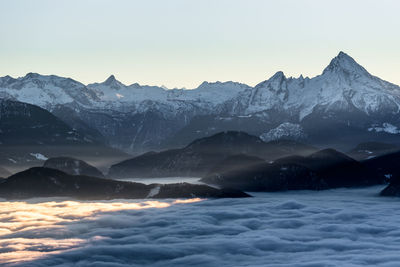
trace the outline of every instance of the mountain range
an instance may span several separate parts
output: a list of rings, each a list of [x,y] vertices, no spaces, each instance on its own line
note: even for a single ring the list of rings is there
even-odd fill
[[[13,173],[29,167],[41,165],[49,157],[54,157],[62,155],[67,156],[78,157],[91,161],[100,161],[106,158],[112,161],[118,161],[127,157],[127,154],[104,144],[101,137],[91,131],[80,131],[68,125],[62,120],[43,108],[34,105],[11,100],[0,99],[0,166]],[[8,176],[6,171],[0,169],[0,177]]]
[[[111,166],[106,180],[102,172],[84,161],[75,158],[65,157],[51,158],[44,162],[43,167],[35,167],[12,175],[5,170],[0,169],[0,175],[3,171],[4,179],[0,179],[0,196],[7,198],[20,198],[62,196],[91,199],[134,198],[205,197],[248,197],[243,191],[256,192],[284,191],[291,190],[323,190],[344,187],[354,187],[389,184],[380,194],[387,196],[400,196],[400,171],[397,165],[400,155],[399,150],[388,152],[394,148],[377,143],[361,144],[354,149],[356,151],[373,148],[378,155],[359,161],[333,149],[318,149],[292,141],[275,141],[266,143],[259,138],[243,132],[224,132],[212,136],[196,140],[182,149],[167,150],[159,153],[149,152]],[[117,180],[128,177],[128,181],[135,177],[146,177],[150,182],[152,177],[170,177],[202,177],[200,181],[204,185],[183,183],[171,184],[152,184],[148,185]],[[379,155],[384,147],[384,154]]]
[[[157,198],[226,198],[249,197],[251,196],[239,190],[229,189],[219,189],[202,184],[176,183],[178,184],[153,184],[147,185],[139,183],[119,181],[114,180],[82,175],[71,175],[59,170],[43,167],[35,167],[13,175],[5,179],[0,180],[0,197],[10,199],[23,199],[35,197],[69,197],[92,200],[97,199],[113,199],[117,198],[132,199]]]
[[[307,155],[317,150],[314,147],[293,141],[285,141],[287,140],[265,142],[258,137],[250,135],[244,132],[226,131],[207,137],[197,139],[183,148],[167,150],[160,152],[148,152],[131,159],[126,160],[113,165],[109,169],[108,176],[114,178],[153,177],[200,177],[206,174],[212,167],[220,165],[221,161],[228,157],[240,154],[251,156],[257,156],[261,158],[265,161],[271,161],[281,157],[292,155]]]
[[[125,85],[119,81],[112,75],[104,82],[85,85],[72,79],[52,75],[48,76],[34,73],[18,78],[7,76],[0,78],[0,98],[32,104],[48,111],[84,137],[89,136],[95,140],[128,152],[137,154],[151,150],[159,150],[186,145],[196,139],[226,130],[245,131],[266,141],[281,139],[290,139],[324,147],[332,147],[343,150],[353,147],[358,143],[376,141],[399,144],[400,124],[400,87],[374,76],[344,52],[340,52],[318,76],[311,78],[301,76],[297,78],[287,77],[280,71],[254,87],[234,82],[203,82],[197,89],[168,89],[156,86],[145,86],[137,84]]]

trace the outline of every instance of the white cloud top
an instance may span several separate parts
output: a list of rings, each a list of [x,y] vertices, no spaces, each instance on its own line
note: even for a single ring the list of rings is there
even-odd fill
[[[92,203],[88,202],[80,203],[73,201],[24,203],[18,202],[2,203],[1,208],[1,256],[4,260],[9,254],[19,256],[24,260],[29,260],[29,255],[42,256],[19,265],[21,266],[139,266],[147,264],[154,266],[338,266],[395,266],[400,260],[398,251],[400,247],[398,226],[400,222],[400,212],[398,208],[398,199],[378,197],[380,186],[363,189],[341,189],[318,192],[307,191],[278,193],[257,193],[255,198],[207,200],[195,203],[187,203],[171,205],[171,201],[160,201],[153,205],[118,201]],[[31,218],[33,212],[28,212],[27,207],[36,212],[37,218]],[[136,208],[145,205],[146,209]],[[23,248],[24,254],[18,254]]]

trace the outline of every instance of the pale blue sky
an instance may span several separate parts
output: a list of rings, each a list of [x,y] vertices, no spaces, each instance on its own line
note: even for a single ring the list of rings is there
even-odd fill
[[[105,80],[110,74],[115,74],[118,79],[127,84],[135,83],[193,88],[198,86],[202,81],[233,80],[253,85],[268,78],[278,70],[284,71],[287,76],[314,76],[320,74],[332,57],[342,50],[353,57],[373,74],[400,85],[400,0],[338,0],[334,1],[312,0],[239,0],[142,0],[0,0],[0,75],[22,76],[29,72],[67,76],[86,83]]]

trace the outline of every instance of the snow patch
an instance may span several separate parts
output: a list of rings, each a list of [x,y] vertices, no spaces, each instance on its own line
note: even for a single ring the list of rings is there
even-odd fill
[[[304,139],[306,136],[303,129],[299,124],[295,124],[287,122],[283,123],[277,127],[271,130],[266,133],[261,134],[260,137],[262,140],[266,142],[281,139],[290,139],[297,140]]]
[[[14,163],[17,163],[17,161],[11,158],[8,158],[8,160]]]
[[[384,175],[386,179],[390,180],[392,176],[392,174],[386,174]]]
[[[48,159],[47,157],[40,153],[30,153],[30,155],[36,158],[36,159],[44,161]]]
[[[152,188],[146,198],[151,198],[157,195],[158,194],[159,194],[161,187],[162,186],[157,186],[153,188]]]
[[[381,127],[376,125],[377,124],[372,125],[372,127],[368,128],[368,131],[383,132],[384,132],[392,134],[398,134],[400,133],[400,129],[398,129],[398,127],[389,123],[385,122],[386,123],[383,123]]]

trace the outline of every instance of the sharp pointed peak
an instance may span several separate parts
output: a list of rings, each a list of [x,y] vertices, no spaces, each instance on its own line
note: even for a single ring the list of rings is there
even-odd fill
[[[329,65],[324,69],[323,74],[328,73],[341,73],[345,72],[349,74],[349,73],[353,73],[353,74],[357,73],[361,75],[362,74],[369,74],[367,71],[350,56],[341,50],[338,55],[332,59]]]
[[[336,56],[339,57],[343,57],[341,58],[346,57],[351,58],[348,54],[342,51],[339,51],[338,55]]]
[[[333,61],[337,61],[341,64],[346,63],[352,64],[360,66],[355,60],[355,59],[346,53],[342,51],[340,51],[336,57],[331,60]]]
[[[113,88],[117,88],[125,86],[125,85],[121,83],[121,82],[117,80],[113,74],[111,74],[102,84],[113,87]]]
[[[282,71],[278,71],[268,79],[261,82],[254,87],[255,88],[257,88],[267,86],[271,86],[271,84],[281,84],[287,80],[287,78]],[[276,85],[273,85],[273,87],[276,87]]]
[[[282,79],[286,79],[286,77],[284,73],[282,72],[284,71],[278,71],[268,80]]]
[[[106,83],[110,83],[116,81],[117,81],[114,75],[112,74],[103,82]]]
[[[351,56],[346,53],[342,51],[340,51],[337,56],[332,59],[332,61],[347,61],[353,63],[358,64]]]

